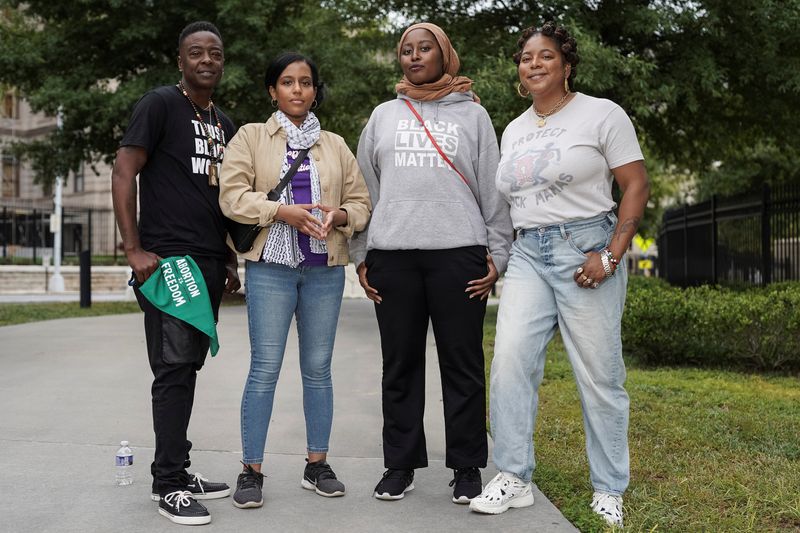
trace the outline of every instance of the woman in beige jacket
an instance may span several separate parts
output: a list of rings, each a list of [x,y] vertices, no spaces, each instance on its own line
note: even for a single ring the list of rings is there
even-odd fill
[[[340,136],[323,130],[312,110],[325,99],[315,63],[298,53],[285,53],[274,60],[268,68],[264,83],[277,110],[266,122],[243,125],[227,147],[220,177],[220,205],[225,215],[239,222],[256,223],[264,227],[250,251],[241,255],[246,259],[246,292],[251,348],[251,364],[241,404],[241,425],[244,471],[239,475],[233,504],[241,508],[263,505],[261,469],[274,396],[292,316],[296,317],[299,342],[308,456],[301,485],[327,497],[344,495],[345,488],[326,461],[333,411],[331,359],[344,284],[344,266],[348,261],[348,238],[365,227],[371,210],[368,191],[353,154]],[[273,189],[297,158],[306,156],[276,202],[268,199],[267,192]]]

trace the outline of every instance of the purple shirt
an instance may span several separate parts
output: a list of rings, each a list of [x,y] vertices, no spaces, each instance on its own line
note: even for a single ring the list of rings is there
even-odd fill
[[[312,204],[312,198],[309,157],[307,156],[296,172],[291,181],[293,200],[294,204]],[[328,258],[327,254],[316,254],[311,251],[310,242],[310,237],[302,232],[298,231],[298,242],[303,255],[306,258],[301,262],[299,266],[327,266],[328,262]],[[291,149],[287,146],[287,162],[291,166],[299,151]]]

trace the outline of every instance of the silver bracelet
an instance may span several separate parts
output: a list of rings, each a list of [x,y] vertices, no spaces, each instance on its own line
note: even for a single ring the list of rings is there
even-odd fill
[[[614,275],[614,271],[612,270],[610,261],[609,257],[610,253],[606,248],[600,252],[600,256],[602,264],[606,277],[611,277]]]

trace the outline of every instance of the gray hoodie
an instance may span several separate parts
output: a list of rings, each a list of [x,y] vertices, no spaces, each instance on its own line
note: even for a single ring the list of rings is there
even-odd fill
[[[476,245],[487,246],[494,263],[500,274],[506,269],[513,232],[508,205],[495,187],[494,181],[499,159],[497,139],[489,116],[484,108],[473,101],[472,92],[450,94],[438,100],[422,102],[410,99],[403,95],[376,107],[361,135],[357,153],[357,160],[368,187],[373,207],[373,213],[368,227],[351,241],[350,254],[356,265],[364,261],[368,250],[447,249]],[[467,183],[444,161],[404,101],[409,100],[423,120],[442,150],[466,179]]]

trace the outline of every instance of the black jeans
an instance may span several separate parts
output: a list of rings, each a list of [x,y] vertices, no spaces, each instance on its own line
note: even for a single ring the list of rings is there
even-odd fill
[[[487,275],[486,250],[482,245],[444,250],[371,250],[366,257],[367,274],[370,285],[378,290],[383,302],[375,305],[381,338],[383,361],[382,400],[384,421],[383,432],[384,463],[386,468],[409,469],[427,467],[427,455],[423,419],[425,400],[425,351],[428,322],[432,322],[438,354],[443,393],[446,447],[446,464],[447,468],[486,467],[487,453],[484,357],[482,348],[483,328],[486,300],[470,299],[465,291],[468,281],[481,278]]]
[[[135,291],[139,305],[143,312],[147,347],[150,365],[154,378],[151,390],[152,398],[153,425],[155,434],[155,452],[151,470],[153,477],[153,490],[163,496],[171,491],[184,489],[188,483],[189,451],[192,445],[187,439],[187,430],[192,410],[197,373],[203,366],[210,344],[209,338],[194,327],[154,307],[140,292],[137,287]],[[226,277],[225,262],[220,260],[193,257],[203,273],[216,321]],[[152,275],[161,275],[158,271]]]

